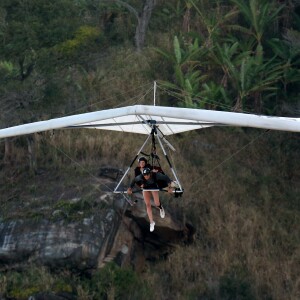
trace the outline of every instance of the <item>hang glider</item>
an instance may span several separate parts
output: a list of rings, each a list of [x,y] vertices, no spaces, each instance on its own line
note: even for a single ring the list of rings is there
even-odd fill
[[[12,137],[40,132],[50,130],[70,128],[88,128],[136,133],[148,135],[147,139],[139,150],[114,190],[115,193],[127,193],[118,189],[125,177],[150,138],[152,136],[152,142],[157,139],[169,165],[171,171],[179,187],[175,190],[175,194],[181,195],[184,190],[164,148],[162,141],[164,141],[171,149],[175,150],[166,138],[167,136],[192,130],[202,129],[214,126],[230,126],[249,127],[296,132],[300,132],[300,118],[274,117],[262,116],[250,114],[207,110],[171,107],[136,105],[87,113],[42,121],[1,129],[0,130],[0,138]],[[124,198],[131,203],[126,197]]]
[[[12,137],[55,129],[74,128],[90,128],[144,134],[149,135],[152,129],[152,125],[156,125],[161,136],[166,136],[192,130],[201,129],[213,126],[231,126],[248,127],[295,132],[300,132],[300,118],[276,117],[263,116],[251,114],[196,109],[172,107],[137,105],[93,112],[25,124],[8,128],[0,129],[0,138]]]

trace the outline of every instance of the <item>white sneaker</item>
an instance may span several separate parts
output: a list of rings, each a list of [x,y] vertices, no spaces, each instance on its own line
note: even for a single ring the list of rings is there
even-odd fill
[[[155,222],[151,222],[153,223],[150,223],[150,232],[153,232],[154,230]]]
[[[162,208],[160,210],[160,217],[163,218],[165,217],[165,212],[162,206],[161,205]]]

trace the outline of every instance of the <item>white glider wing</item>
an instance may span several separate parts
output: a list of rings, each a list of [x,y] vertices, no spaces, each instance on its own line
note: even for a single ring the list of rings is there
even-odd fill
[[[170,135],[182,132],[204,128],[212,126],[229,126],[250,127],[266,129],[287,131],[300,132],[300,118],[275,117],[261,116],[250,114],[227,112],[185,108],[154,106],[137,105],[100,111],[70,116],[42,121],[1,129],[0,130],[0,138],[16,136],[57,129],[68,128],[93,128],[118,131],[145,134],[151,133],[151,125],[156,124],[160,132],[164,135]]]

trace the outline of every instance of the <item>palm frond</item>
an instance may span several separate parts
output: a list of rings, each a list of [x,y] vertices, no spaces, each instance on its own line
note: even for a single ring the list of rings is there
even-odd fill
[[[173,42],[175,57],[178,64],[180,64],[182,59],[180,58],[182,58],[181,55],[181,50],[179,41],[177,36],[174,37],[174,42]]]

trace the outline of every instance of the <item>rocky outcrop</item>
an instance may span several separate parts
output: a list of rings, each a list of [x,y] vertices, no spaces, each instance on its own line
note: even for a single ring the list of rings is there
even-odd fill
[[[64,220],[56,222],[48,220],[33,221],[31,220],[17,220],[0,223],[0,263],[5,264],[14,263],[14,264],[26,261],[57,267],[61,266],[70,268],[85,269],[92,268],[96,266],[98,262],[99,251],[113,236],[118,229],[119,217],[114,210],[109,209],[98,215],[94,215],[76,222],[67,223]]]
[[[138,270],[143,268],[145,260],[154,259],[167,255],[179,243],[191,241],[193,233],[192,227],[173,217],[166,208],[166,219],[160,219],[158,210],[153,208],[156,225],[154,233],[149,233],[149,223],[142,197],[137,195],[137,202],[131,207],[121,194],[114,194],[109,190],[103,192],[97,200],[98,206],[92,210],[88,217],[84,216],[83,212],[78,211],[78,217],[74,220],[66,220],[59,210],[54,210],[52,216],[60,215],[62,218],[30,219],[9,220],[0,222],[0,268],[3,269],[20,266],[24,264],[33,263],[57,268],[61,267],[83,271],[87,271],[102,267],[107,261],[114,261],[121,265],[131,265]],[[110,173],[105,171],[102,179],[107,183],[115,184]],[[70,201],[80,201],[80,199],[70,199]]]

